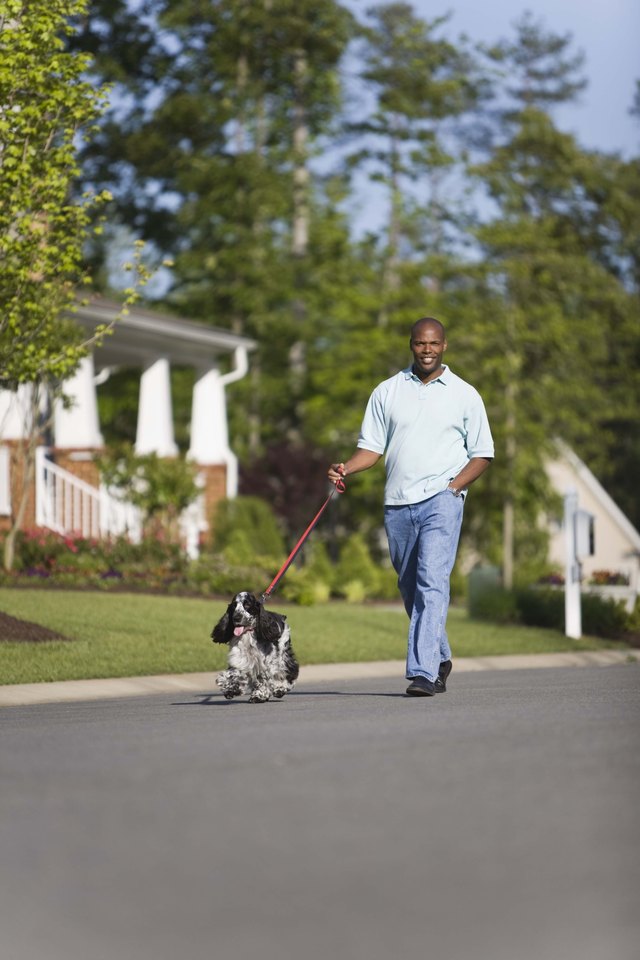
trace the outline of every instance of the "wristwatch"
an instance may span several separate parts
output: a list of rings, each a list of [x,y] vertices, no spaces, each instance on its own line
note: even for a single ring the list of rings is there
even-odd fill
[[[448,489],[448,490],[453,493],[453,495],[457,497],[461,497],[462,493],[462,491],[455,488],[450,485],[449,484]]]

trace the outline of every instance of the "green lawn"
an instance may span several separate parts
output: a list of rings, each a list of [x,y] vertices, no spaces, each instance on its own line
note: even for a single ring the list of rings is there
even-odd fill
[[[53,641],[42,643],[0,642],[0,683],[5,684],[221,670],[225,661],[225,649],[210,642],[210,631],[227,606],[223,601],[174,597],[53,590],[0,589],[0,611],[47,626],[70,638],[68,642]],[[270,608],[287,613],[292,629],[294,648],[301,664],[404,659],[407,622],[404,611],[383,606],[334,603],[307,608],[284,604],[274,599]],[[588,637],[573,642],[558,632],[533,628],[493,625],[469,620],[465,610],[452,608],[447,627],[455,657],[600,649],[625,646]]]

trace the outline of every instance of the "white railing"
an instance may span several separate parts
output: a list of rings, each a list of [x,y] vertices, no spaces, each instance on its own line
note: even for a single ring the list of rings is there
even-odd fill
[[[47,458],[47,449],[41,446],[36,452],[36,480],[35,484],[36,514],[36,524],[53,530],[61,534],[77,534],[98,539],[110,536],[127,535],[132,542],[139,542],[142,535],[141,513],[138,508],[113,496],[106,487],[96,488],[55,464]]]
[[[36,450],[36,525],[48,528],[64,535],[74,534],[99,539],[111,536],[127,536],[132,543],[139,543],[142,538],[142,513],[137,507],[116,497],[106,486],[94,487],[47,459],[48,448],[41,447]],[[187,554],[193,559],[198,558],[200,537],[207,528],[203,493],[193,504],[184,511],[180,519],[180,530]],[[204,481],[200,476],[197,483],[202,488]]]

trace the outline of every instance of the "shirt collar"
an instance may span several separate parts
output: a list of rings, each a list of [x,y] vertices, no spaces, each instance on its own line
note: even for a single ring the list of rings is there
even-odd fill
[[[450,379],[450,369],[446,364],[442,364],[442,373],[430,383],[440,382],[445,385],[447,385]],[[413,372],[411,364],[409,367],[402,371],[406,380],[412,379],[421,384],[422,386],[422,382]]]

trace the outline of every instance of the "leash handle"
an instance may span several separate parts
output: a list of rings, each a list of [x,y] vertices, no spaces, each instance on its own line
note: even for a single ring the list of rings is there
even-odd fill
[[[266,602],[279,581],[284,575],[295,558],[301,547],[316,525],[324,511],[336,492],[340,494],[346,492],[346,485],[343,479],[339,479],[335,484],[333,489],[320,508],[313,519],[297,542],[287,559],[261,597],[261,602]]]

